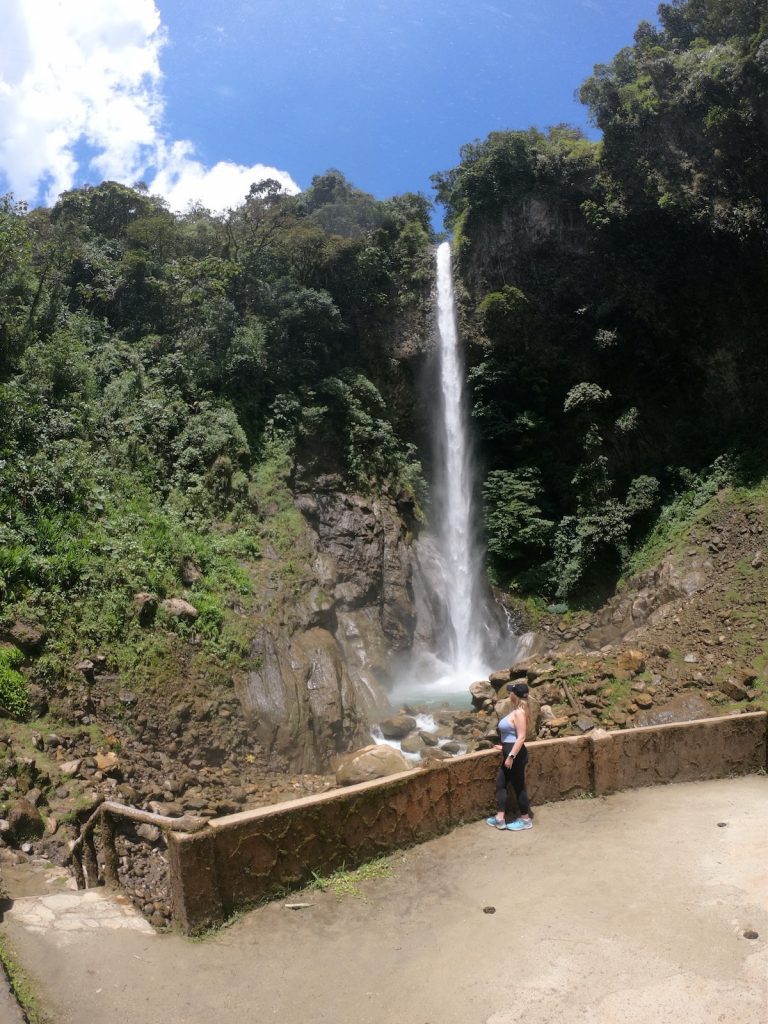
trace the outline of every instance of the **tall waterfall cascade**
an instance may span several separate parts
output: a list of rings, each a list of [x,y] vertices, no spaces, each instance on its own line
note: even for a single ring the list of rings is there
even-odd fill
[[[459,344],[452,276],[450,244],[445,241],[437,249],[437,296],[439,348],[440,416],[436,425],[437,461],[435,470],[433,520],[445,581],[444,595],[451,629],[448,663],[453,674],[466,678],[468,674],[474,678],[488,674],[484,658],[485,606],[482,582],[482,555],[477,542],[474,501],[476,486],[471,451],[467,405],[464,381],[464,366]]]
[[[428,565],[432,589],[442,612],[442,623],[431,650],[416,650],[389,696],[393,700],[434,703],[445,701],[466,702],[470,682],[487,677],[491,668],[500,666],[519,640],[507,626],[502,610],[494,605],[484,574],[483,551],[478,532],[477,484],[465,379],[465,369],[458,332],[449,243],[443,243],[437,249],[437,346],[434,377],[435,391],[433,427],[434,466],[431,490],[429,539],[422,548],[422,565]]]

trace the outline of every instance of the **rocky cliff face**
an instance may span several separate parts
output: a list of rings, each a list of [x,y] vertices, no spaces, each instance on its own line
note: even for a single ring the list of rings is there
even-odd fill
[[[304,518],[306,547],[312,564],[301,587],[280,585],[266,600],[252,639],[253,669],[238,682],[238,695],[265,751],[297,771],[325,769],[333,755],[368,743],[370,722],[388,709],[386,689],[397,661],[418,646],[432,644],[440,628],[440,604],[429,582],[428,544],[413,542],[413,510],[405,501],[386,498],[373,499],[335,491],[317,491],[301,494],[296,501]]]
[[[549,274],[552,261],[572,259],[583,252],[587,239],[583,215],[577,206],[566,201],[533,193],[518,197],[517,201],[504,209],[498,217],[473,222],[471,246],[461,251],[462,278],[477,299],[485,291],[511,283],[533,293],[540,286],[542,274]]]

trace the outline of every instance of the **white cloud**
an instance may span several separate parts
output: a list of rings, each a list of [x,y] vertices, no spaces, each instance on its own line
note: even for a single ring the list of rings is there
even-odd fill
[[[251,182],[267,175],[281,181],[289,192],[299,189],[287,173],[258,164],[248,167],[222,162],[208,169],[197,159],[190,141],[170,141],[164,134],[160,58],[165,36],[155,0],[11,0],[3,15],[3,46],[0,55],[0,174],[18,198],[53,203],[60,192],[83,181],[109,178],[129,183],[141,178],[151,181],[151,189],[165,195],[174,210],[197,200],[215,210],[241,202]]]
[[[245,166],[222,160],[209,169],[195,159],[191,145],[187,142],[176,142],[165,152],[161,168],[149,186],[151,193],[164,195],[172,210],[183,211],[192,203],[199,202],[215,212],[242,202],[247,194],[251,184],[268,178],[276,179],[286,192],[293,194],[300,190],[288,173],[260,164]]]

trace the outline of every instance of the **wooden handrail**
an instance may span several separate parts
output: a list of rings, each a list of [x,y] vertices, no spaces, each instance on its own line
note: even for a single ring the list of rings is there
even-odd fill
[[[116,833],[114,819],[120,817],[156,826],[163,831],[174,831],[190,833],[198,832],[207,826],[208,819],[186,815],[176,818],[145,811],[112,801],[103,801],[95,810],[84,824],[71,849],[74,875],[79,889],[89,888],[99,884],[98,863],[94,833],[96,826],[101,826],[104,861],[104,882],[108,885],[118,885],[118,860],[115,843]]]

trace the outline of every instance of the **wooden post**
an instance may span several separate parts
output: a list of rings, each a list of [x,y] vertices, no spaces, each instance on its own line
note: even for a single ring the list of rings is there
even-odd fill
[[[83,840],[83,860],[86,877],[86,887],[90,888],[99,885],[99,876],[97,854],[93,829],[89,829]]]
[[[83,872],[82,851],[78,848],[73,848],[72,855],[73,871],[78,890],[86,888],[86,880]]]
[[[107,886],[119,886],[118,865],[118,859],[116,847],[116,824],[113,818],[106,812],[101,815],[101,829],[102,847],[104,862],[104,881]]]

